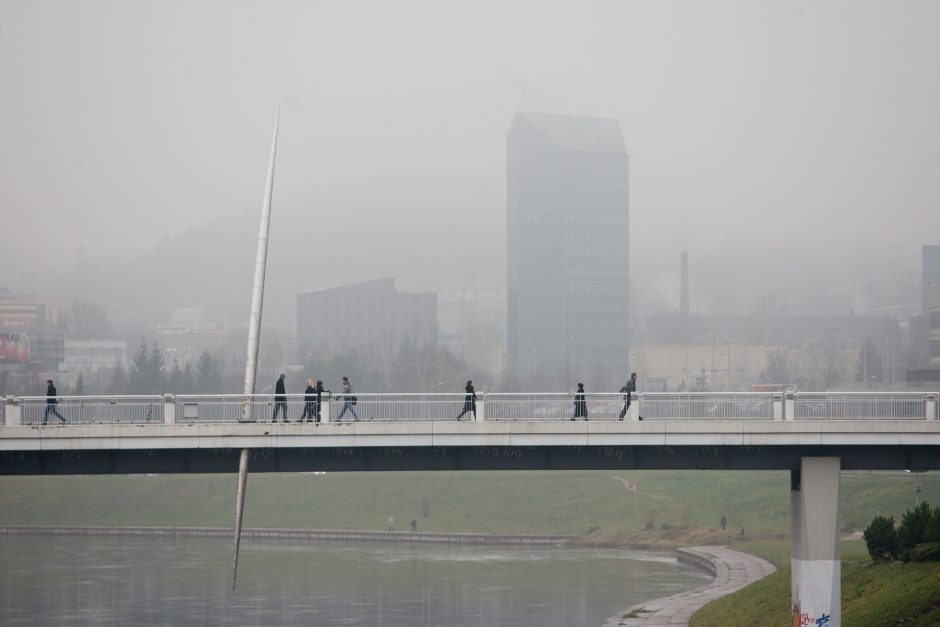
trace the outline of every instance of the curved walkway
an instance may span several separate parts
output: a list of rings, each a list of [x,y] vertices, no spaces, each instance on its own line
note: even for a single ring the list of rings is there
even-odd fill
[[[663,598],[641,603],[626,609],[611,617],[605,622],[604,627],[635,626],[679,626],[688,625],[692,614],[709,602],[736,591],[775,572],[776,566],[759,557],[719,546],[681,548],[677,550],[679,560],[697,564],[713,572],[715,577],[712,583],[705,587]],[[637,616],[623,618],[633,614]]]

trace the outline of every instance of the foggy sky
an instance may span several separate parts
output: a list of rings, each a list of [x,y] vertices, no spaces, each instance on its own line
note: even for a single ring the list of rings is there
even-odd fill
[[[630,154],[631,275],[639,307],[651,310],[675,305],[680,250],[690,251],[695,305],[710,310],[744,309],[778,284],[806,287],[788,309],[857,308],[919,299],[919,245],[940,242],[940,2],[916,2],[435,2],[57,2],[0,0],[0,285],[66,300],[72,291],[106,300],[94,278],[75,269],[92,259],[94,267],[164,267],[153,251],[180,248],[196,260],[166,275],[161,288],[171,306],[201,305],[198,285],[230,285],[239,294],[232,318],[246,318],[257,228],[274,114],[281,109],[266,309],[292,322],[297,291],[393,275],[404,288],[438,290],[469,280],[505,285],[506,133],[518,109],[618,119]],[[194,281],[183,294],[173,294],[174,283]]]

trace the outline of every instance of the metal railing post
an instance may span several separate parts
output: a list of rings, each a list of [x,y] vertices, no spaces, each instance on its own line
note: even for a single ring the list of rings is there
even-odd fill
[[[784,418],[783,395],[781,394],[773,394],[773,420],[781,420]]]
[[[476,412],[474,420],[480,422],[485,421],[485,394],[481,394],[479,398],[476,403]]]
[[[640,393],[636,393],[634,397],[631,398],[631,403],[629,409],[629,417],[631,421],[639,421],[640,413],[640,407],[642,396]]]
[[[330,423],[331,419],[333,400],[332,394],[324,395],[321,401],[321,423]]]
[[[925,402],[925,420],[932,421],[936,420],[936,406],[938,398],[936,394],[927,394]],[[9,413],[9,406],[7,410]]]
[[[791,391],[786,391],[784,394],[784,409],[783,420],[795,420],[795,393]]]
[[[176,413],[175,411],[176,407],[175,396],[169,393],[163,394],[163,424],[176,424]]]
[[[5,422],[6,426],[17,426],[21,424],[21,408],[16,397],[11,395],[6,397],[5,402],[6,405],[5,410]]]

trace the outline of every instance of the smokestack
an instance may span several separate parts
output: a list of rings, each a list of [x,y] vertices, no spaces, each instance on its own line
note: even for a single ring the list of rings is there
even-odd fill
[[[681,316],[686,317],[690,315],[689,298],[689,286],[688,263],[688,252],[681,252],[681,269],[680,292],[680,302],[679,307]]]

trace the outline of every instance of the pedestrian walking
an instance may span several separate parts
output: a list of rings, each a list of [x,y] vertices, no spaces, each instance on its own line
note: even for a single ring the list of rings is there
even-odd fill
[[[462,411],[455,420],[460,421],[462,417],[468,412],[472,412],[473,418],[476,419],[476,404],[475,406],[476,396],[475,391],[471,380],[468,380],[465,387],[466,396]]]
[[[59,418],[60,422],[66,422],[65,418],[58,412],[57,407],[58,401],[56,388],[51,379],[47,380],[46,405],[44,412],[42,424],[46,425],[50,413]]]
[[[585,392],[583,383],[578,383],[574,403],[574,415],[570,420],[575,420],[578,418],[583,418],[586,422],[588,419],[588,413]]]
[[[727,524],[727,520],[724,514],[722,514],[722,515],[719,522],[720,528],[721,530],[725,530]]]
[[[394,530],[394,524],[395,520],[393,516],[389,516],[387,520],[388,530],[390,532]]]
[[[284,422],[288,421],[285,384],[286,374],[281,374],[275,385],[275,405],[272,417],[272,422],[277,422],[278,411],[281,411]]]
[[[417,527],[418,523],[417,519],[412,519],[411,522],[411,533],[413,534],[417,532]]]
[[[624,405],[619,416],[619,420],[623,420],[629,409],[632,399],[632,394],[636,392],[636,385],[637,373],[633,372],[629,380],[619,391],[624,394]]]
[[[305,388],[304,407],[300,420],[300,422],[304,422],[305,419],[312,421],[315,419],[316,412],[315,408],[316,404],[316,390],[313,386],[313,380],[310,378],[307,379],[307,387]]]
[[[355,421],[360,421],[354,406],[357,404],[357,399],[353,394],[353,389],[348,377],[342,377],[343,391],[343,407],[340,413],[337,417],[337,422],[339,422],[347,411],[351,412]]]
[[[324,392],[329,393],[329,390],[324,389],[322,380],[317,380],[315,390],[316,395],[315,400],[315,415],[316,423],[320,423],[321,417],[321,408],[322,396]]]

